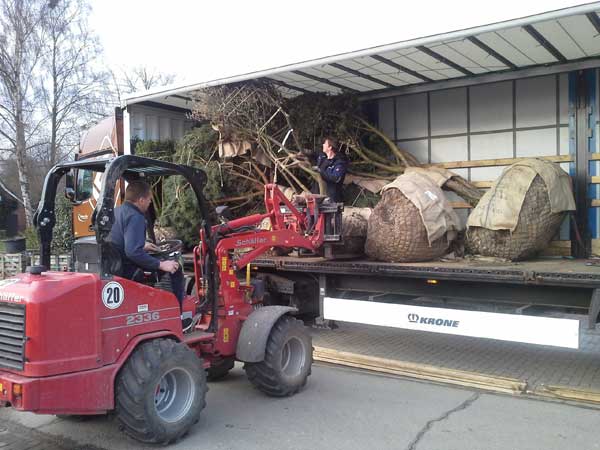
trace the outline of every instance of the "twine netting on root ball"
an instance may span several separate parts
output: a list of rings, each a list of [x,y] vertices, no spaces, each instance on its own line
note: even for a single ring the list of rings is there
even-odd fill
[[[416,206],[398,189],[390,189],[384,192],[380,201],[374,209],[368,223],[368,227],[365,251],[369,257],[377,260],[389,262],[410,262],[425,261],[438,258],[444,254],[450,245],[445,235],[433,242],[429,246],[427,231]]]
[[[466,243],[466,251],[471,254],[495,257],[511,260],[523,260],[534,256],[545,249],[558,232],[561,224],[569,211],[575,208],[569,177],[559,166],[549,162],[535,159],[516,164],[507,168],[469,216]]]
[[[545,248],[556,234],[567,212],[551,213],[546,186],[539,174],[533,181],[527,194],[519,216],[518,225],[514,231],[506,230],[492,230],[481,227],[470,227],[467,233],[466,246],[467,253],[485,256],[490,256],[512,260],[521,260],[533,257]]]
[[[368,256],[381,261],[394,262],[411,262],[431,260],[443,256],[454,241],[463,227],[439,185],[441,181],[435,175],[425,170],[415,170],[401,175],[382,189],[382,197],[369,218],[365,251]]]
[[[342,221],[342,243],[333,246],[333,250],[334,254],[360,255],[364,254],[364,250],[367,234],[368,224],[368,220],[374,209],[366,207],[361,208],[357,207],[345,207],[343,212]]]

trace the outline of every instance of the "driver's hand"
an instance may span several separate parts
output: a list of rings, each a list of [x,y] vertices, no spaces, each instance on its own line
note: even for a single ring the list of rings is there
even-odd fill
[[[144,251],[149,252],[147,251],[154,252],[158,252],[160,251],[160,247],[159,247],[155,244],[151,242],[146,242],[144,246]]]
[[[168,261],[161,261],[159,267],[160,270],[166,272],[171,273],[171,274],[176,272],[179,268],[179,264],[175,261],[171,260],[166,260]]]

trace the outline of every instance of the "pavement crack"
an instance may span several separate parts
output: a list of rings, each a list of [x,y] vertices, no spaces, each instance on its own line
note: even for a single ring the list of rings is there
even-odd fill
[[[471,406],[480,396],[480,393],[475,393],[473,396],[463,402],[459,405],[447,411],[439,417],[431,420],[426,423],[423,427],[417,434],[413,440],[406,449],[409,450],[416,450],[417,446],[422,439],[430,430],[435,423],[441,422],[447,420],[449,416],[456,412],[464,410]]]

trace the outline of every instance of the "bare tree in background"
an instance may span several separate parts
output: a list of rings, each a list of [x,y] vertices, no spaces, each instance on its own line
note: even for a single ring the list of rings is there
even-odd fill
[[[106,115],[113,105],[110,96],[106,96],[103,87],[109,83],[109,73],[101,68],[101,56],[102,50],[96,36],[91,33],[88,26],[89,6],[85,0],[62,0],[45,15],[43,25],[46,33],[44,41],[44,62],[45,70],[41,75],[42,92],[49,119],[49,133],[48,164],[52,166],[77,146],[81,127]]]
[[[33,225],[33,211],[30,193],[30,184],[26,161],[28,151],[40,143],[35,141],[41,126],[40,113],[36,108],[36,76],[42,52],[40,24],[47,9],[45,3],[40,0],[0,0],[0,135],[7,144],[6,150],[15,156],[18,170],[20,191],[24,205],[27,225]]]
[[[18,175],[18,185],[25,208],[27,225],[32,226],[34,202],[38,195],[38,176],[67,155],[78,145],[81,129],[109,115],[123,94],[172,83],[175,77],[141,66],[123,72],[119,79],[105,68],[102,58],[102,50],[97,38],[88,28],[89,0],[0,0],[0,163],[9,158],[1,169],[5,178],[12,179]]]
[[[8,156],[11,161],[4,166],[3,172],[7,172],[16,163],[19,188],[25,207],[27,225],[32,225],[34,201],[38,196],[38,176],[74,149],[78,143],[82,127],[109,114],[117,101],[110,89],[110,74],[101,62],[102,50],[96,37],[90,32],[88,27],[89,5],[87,0],[0,0],[0,161]]]
[[[121,99],[123,95],[151,89],[156,87],[165,86],[173,83],[176,79],[175,74],[166,74],[144,66],[137,66],[130,69],[122,70],[119,75],[113,71],[112,76],[117,98]]]
[[[135,91],[148,90],[152,88],[172,84],[175,80],[175,74],[165,74],[157,71],[157,70],[142,66],[137,66],[126,72],[124,72],[123,80],[125,85],[125,89],[130,93]]]

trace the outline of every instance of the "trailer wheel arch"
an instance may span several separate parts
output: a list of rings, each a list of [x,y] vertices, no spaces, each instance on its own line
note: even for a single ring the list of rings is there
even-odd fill
[[[264,306],[254,311],[243,324],[238,339],[236,351],[236,358],[240,361],[252,363],[256,362],[260,362],[264,360],[266,347],[271,330],[277,321],[283,316],[287,314],[292,314],[298,312],[297,308],[286,306]]]

